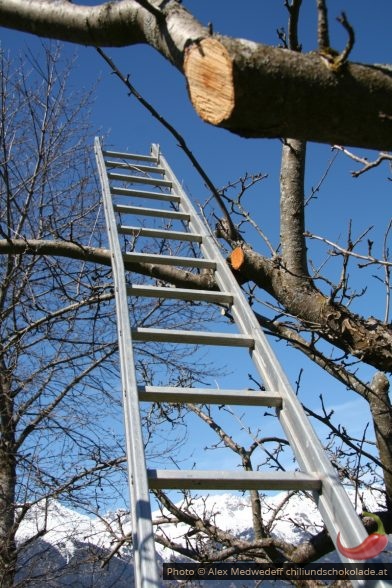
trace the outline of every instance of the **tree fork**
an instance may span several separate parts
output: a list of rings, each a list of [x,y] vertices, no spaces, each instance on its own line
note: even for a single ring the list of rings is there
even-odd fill
[[[337,347],[384,372],[392,372],[392,330],[390,326],[386,325],[372,317],[366,318],[359,316],[343,306],[336,304],[314,287],[310,278],[297,278],[288,272],[282,264],[280,258],[269,260],[248,247],[242,246],[234,249],[229,257],[229,261],[238,281],[242,283],[251,281],[274,297],[285,309],[288,313],[297,316],[304,326],[311,328],[317,327],[317,332],[326,340]]]

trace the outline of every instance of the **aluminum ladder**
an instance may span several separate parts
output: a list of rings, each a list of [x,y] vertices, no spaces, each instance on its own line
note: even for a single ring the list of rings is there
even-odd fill
[[[270,346],[248,302],[206,225],[201,219],[157,146],[152,144],[151,155],[139,155],[103,150],[100,140],[95,138],[95,151],[101,185],[112,263],[116,303],[128,466],[133,529],[135,584],[137,588],[150,588],[161,586],[156,562],[149,493],[150,489],[304,490],[312,492],[326,527],[334,543],[340,530],[344,545],[359,545],[368,535],[358,517],[303,409]],[[219,404],[274,407],[300,468],[291,472],[168,470],[152,470],[146,468],[139,401],[158,402]],[[261,391],[137,386],[132,341],[154,341],[246,347],[268,391]],[[128,296],[193,300],[230,305],[230,312],[238,328],[238,334],[141,328],[131,329],[128,305]],[[124,262],[142,262],[211,269],[220,291],[213,291],[145,285],[126,285]],[[119,233],[148,237],[193,241],[200,244],[202,258],[168,256],[164,255],[121,251]],[[182,220],[186,231],[177,231],[119,224],[115,217],[119,213],[125,217],[132,216]],[[161,203],[161,208],[137,206],[138,199],[153,200]],[[133,204],[117,204],[117,196],[129,198]],[[383,581],[373,582],[378,588],[388,585]],[[367,585],[360,580],[355,585]]]

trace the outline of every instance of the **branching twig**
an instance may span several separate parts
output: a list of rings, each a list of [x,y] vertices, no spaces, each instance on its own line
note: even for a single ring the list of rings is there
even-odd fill
[[[305,236],[311,239],[318,240],[323,242],[328,245],[332,247],[336,250],[335,255],[339,253],[340,254],[346,255],[360,259],[365,261],[369,264],[373,264],[380,265],[386,267],[392,267],[392,262],[384,259],[378,259],[371,255],[363,255],[351,250],[349,250],[323,237],[307,232],[305,232]]]
[[[346,148],[338,145],[334,145],[333,148],[334,150],[338,150],[342,152],[353,160],[363,165],[363,168],[357,171],[352,171],[351,173],[353,177],[357,177],[371,169],[379,166],[382,162],[387,161],[392,162],[392,154],[385,152],[381,152],[378,158],[370,162],[367,158],[358,156],[353,153]]]
[[[316,348],[314,342],[309,342],[287,325],[269,319],[257,313],[256,314],[259,323],[266,331],[266,332],[285,340],[303,353],[315,363],[340,382],[366,399],[370,392],[369,387],[364,384],[355,374],[351,373],[341,365],[337,364]]]
[[[353,28],[347,19],[346,15],[343,11],[341,15],[337,20],[343,25],[348,34],[348,40],[346,45],[342,52],[338,56],[337,60],[340,65],[344,64],[347,60],[353,48],[355,41],[355,33]]]
[[[302,47],[298,40],[298,28],[299,14],[302,2],[302,0],[292,0],[291,5],[288,0],[285,0],[285,6],[289,12],[288,35],[288,48],[294,51],[301,52]]]
[[[331,420],[332,413],[321,415],[312,410],[308,407],[304,405],[304,410],[308,415],[322,423],[331,431],[335,437],[339,438],[342,442],[355,451],[356,455],[359,451],[362,456],[366,457],[374,463],[377,467],[384,468],[383,464],[371,453],[363,449],[363,445],[365,441],[364,437],[360,440],[359,445],[355,443],[355,440],[350,438],[347,433],[345,429],[342,430],[334,425]]]
[[[312,199],[316,198],[315,194],[320,191],[322,185],[326,179],[337,157],[338,153],[335,153],[328,163],[326,169],[318,182],[314,187],[312,186],[310,195],[307,198],[304,206],[306,207]]]

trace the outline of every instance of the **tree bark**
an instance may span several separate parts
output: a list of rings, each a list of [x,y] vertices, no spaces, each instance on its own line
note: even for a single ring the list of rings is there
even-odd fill
[[[389,381],[384,373],[378,372],[373,378],[371,384],[372,393],[368,397],[374,423],[377,445],[381,462],[383,465],[383,472],[387,498],[387,508],[391,510],[392,504],[392,409],[389,394]]]
[[[295,281],[294,276],[287,271],[280,258],[269,260],[253,250],[249,247],[243,246],[232,252],[236,259],[242,258],[241,266],[234,267],[236,276],[241,283],[252,281],[271,295],[284,307],[286,312],[295,316],[301,321],[305,329],[316,330],[319,335],[335,346],[382,371],[392,372],[392,327],[372,317],[365,318],[353,313],[345,306],[336,304],[318,290],[310,280],[299,279]]]
[[[306,144],[300,141],[288,139],[283,143],[280,182],[280,232],[282,261],[288,273],[287,279],[290,279],[290,274],[296,282],[301,279],[310,280],[307,266],[306,243],[304,235],[305,231],[304,181],[305,167]]]
[[[66,1],[52,2],[48,0],[0,0],[0,22],[4,26],[40,35],[92,46],[123,46],[141,43],[148,44],[173,63],[186,76],[191,98],[196,110],[205,121],[245,137],[290,137],[318,142],[387,150],[392,148],[392,70],[385,66],[334,62],[315,52],[307,54],[268,46],[245,40],[219,36],[210,37],[210,32],[175,0],[168,0],[162,8],[160,3],[150,0],[150,10],[135,0],[124,0],[93,6],[76,5]]]
[[[15,436],[13,416],[13,403],[10,391],[10,375],[1,361],[0,370],[0,492],[0,587],[5,588],[12,588],[16,567],[16,550],[14,521],[15,501],[16,468],[15,447]]]

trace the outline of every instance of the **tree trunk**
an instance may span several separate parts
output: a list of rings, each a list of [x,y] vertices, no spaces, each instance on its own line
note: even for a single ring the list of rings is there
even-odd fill
[[[369,394],[369,403],[374,422],[376,438],[380,459],[383,465],[383,471],[387,497],[387,508],[391,510],[392,504],[392,409],[389,397],[389,381],[384,373],[378,371],[372,379],[371,386],[373,393]]]
[[[15,497],[16,469],[16,463],[14,449],[15,434],[13,420],[13,403],[10,392],[10,377],[4,369],[0,374],[0,488],[0,588],[10,588],[13,586],[16,567],[16,552],[14,519]]]

